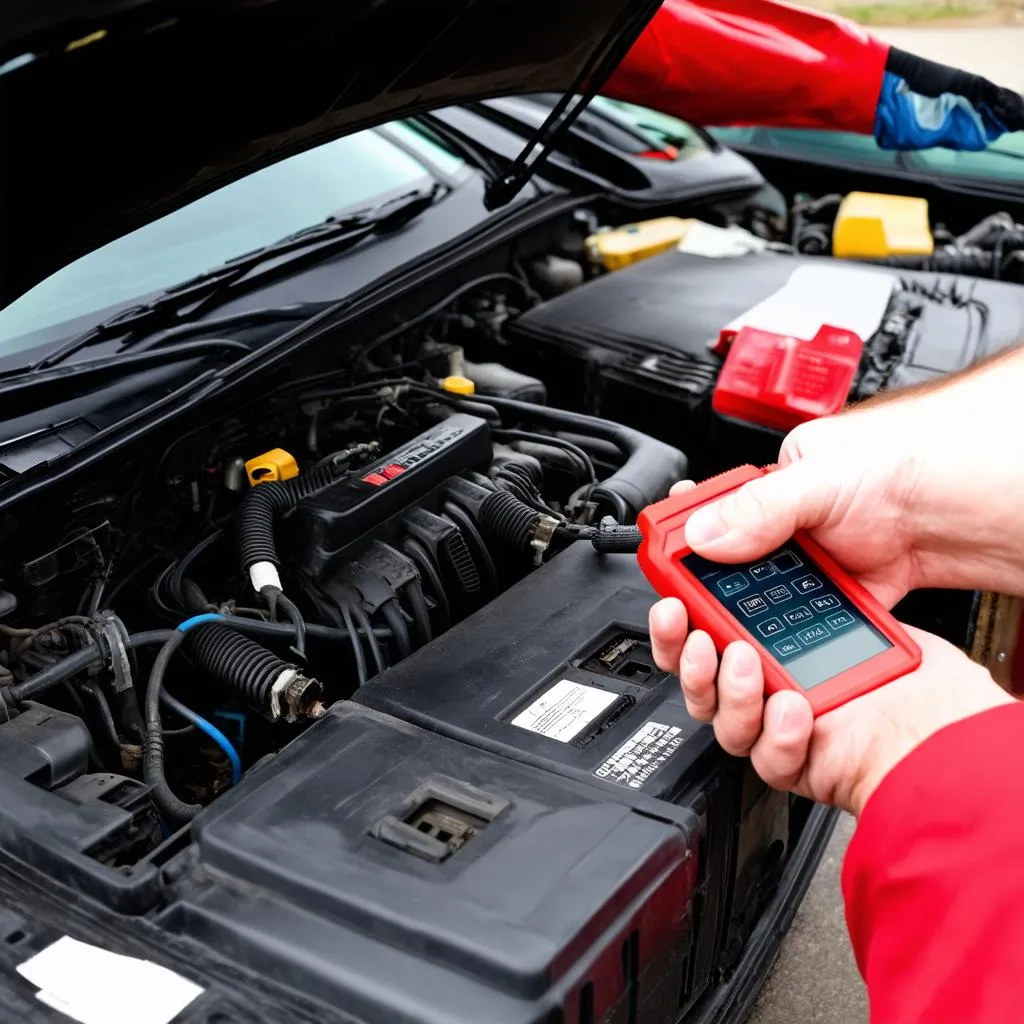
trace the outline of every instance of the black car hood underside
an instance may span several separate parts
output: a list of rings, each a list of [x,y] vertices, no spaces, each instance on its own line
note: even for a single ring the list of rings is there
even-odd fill
[[[320,142],[409,113],[469,99],[523,92],[568,90],[608,73],[658,6],[657,0],[280,0],[217,0],[170,3],[154,0],[8,0],[0,28],[0,103],[4,158],[0,207],[0,304],[4,304],[79,255],[239,177]]]

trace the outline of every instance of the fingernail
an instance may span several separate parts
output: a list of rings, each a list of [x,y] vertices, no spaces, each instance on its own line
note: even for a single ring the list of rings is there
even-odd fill
[[[727,528],[718,511],[717,507],[713,506],[695,511],[687,522],[685,530],[686,541],[692,546],[709,544],[727,534]]]
[[[800,705],[800,698],[786,694],[788,698],[780,701],[782,707],[778,707],[777,722],[778,731],[782,737],[795,736],[804,732],[806,717],[805,709]]]
[[[736,676],[743,677],[751,676],[756,672],[758,665],[757,655],[748,647],[738,645],[733,652],[730,669]]]
[[[779,721],[779,728],[782,733],[795,733],[798,729],[800,725],[802,716],[799,709],[788,704],[782,709]]]

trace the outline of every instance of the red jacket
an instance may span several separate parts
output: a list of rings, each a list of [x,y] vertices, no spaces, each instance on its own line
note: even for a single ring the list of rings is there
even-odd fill
[[[1000,707],[947,728],[934,735],[892,770],[866,804],[847,854],[843,875],[847,922],[859,968],[868,986],[872,1024],[1007,1024],[1024,1021],[1024,704]]]
[[[609,97],[654,108],[703,125],[747,124],[844,130],[871,135],[890,48],[851,21],[773,0],[666,0],[602,90]]]

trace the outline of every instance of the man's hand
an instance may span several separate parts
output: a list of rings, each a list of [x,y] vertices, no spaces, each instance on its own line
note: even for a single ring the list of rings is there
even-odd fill
[[[836,805],[857,815],[887,772],[929,736],[945,726],[1013,699],[1000,689],[987,672],[947,642],[919,630],[906,627],[924,652],[921,668],[814,720],[807,699],[795,692],[782,692],[765,699],[761,662],[753,646],[741,641],[730,644],[719,661],[710,637],[699,630],[688,634],[686,611],[680,601],[668,598],[654,606],[649,619],[655,660],[661,669],[679,674],[688,711],[698,720],[713,723],[716,737],[727,753],[750,757],[757,773],[771,786]]]
[[[1016,351],[924,391],[861,406],[850,412],[801,425],[786,438],[780,453],[778,469],[691,515],[686,528],[686,542],[699,554],[714,561],[735,562],[756,559],[789,539],[798,528],[806,531],[889,608],[913,588],[944,587],[1024,593],[1024,423],[1020,395],[1024,393],[1024,353]]]

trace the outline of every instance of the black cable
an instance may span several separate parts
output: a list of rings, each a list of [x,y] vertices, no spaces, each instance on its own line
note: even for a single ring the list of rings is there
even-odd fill
[[[403,539],[402,545],[404,553],[412,560],[422,578],[428,585],[435,604],[435,615],[438,621],[439,631],[446,631],[451,621],[451,608],[438,569],[426,547],[414,537],[408,536]]]
[[[597,482],[598,477],[593,463],[588,453],[574,443],[558,437],[535,433],[527,431],[510,429],[497,429],[492,431],[493,436],[499,440],[519,440],[548,445],[562,449],[572,455],[579,463],[584,473],[590,482]]]
[[[181,590],[183,578],[191,565],[211,547],[223,538],[223,530],[218,530],[201,540],[182,556],[174,566],[171,572],[169,584],[172,596],[184,607],[184,600]]]
[[[8,688],[4,695],[6,702],[16,704],[35,699],[76,674],[93,665],[100,660],[102,653],[97,646],[92,645],[70,654],[66,657],[34,674],[22,682]]]
[[[617,493],[601,486],[597,486],[592,489],[589,496],[591,500],[595,500],[599,498],[603,499],[613,506],[617,520],[622,523],[630,518],[630,514],[624,499]]]
[[[378,674],[382,674],[386,669],[386,664],[380,644],[377,637],[377,630],[373,628],[369,618],[362,606],[357,602],[351,606],[352,613],[368,641]],[[391,638],[391,630],[389,629],[387,638]]]
[[[352,649],[355,659],[358,680],[360,688],[366,684],[368,676],[366,662],[360,639],[355,627],[351,610],[347,602],[341,602],[339,605],[343,620],[351,638]]]
[[[90,696],[96,704],[103,727],[115,750],[120,750],[121,742],[108,701],[97,685],[86,684],[82,686],[82,690]]]
[[[294,629],[294,643],[291,649],[302,662],[306,662],[306,640],[307,626],[303,617],[297,606],[285,595],[278,591],[274,596],[274,603]]]
[[[412,652],[412,643],[400,606],[395,598],[389,598],[381,607],[381,611],[393,634],[393,638],[400,659],[406,659]]]
[[[428,644],[432,638],[432,634],[429,613],[426,603],[422,586],[418,578],[408,584],[407,591],[414,621],[421,646]]]
[[[144,747],[143,770],[145,781],[151,788],[151,796],[155,805],[167,817],[174,821],[188,822],[192,820],[201,808],[200,804],[187,803],[179,799],[170,788],[164,773],[164,740],[160,715],[160,699],[165,674],[171,659],[186,638],[186,633],[175,630],[162,646],[152,666],[146,693],[145,706],[146,731]]]

